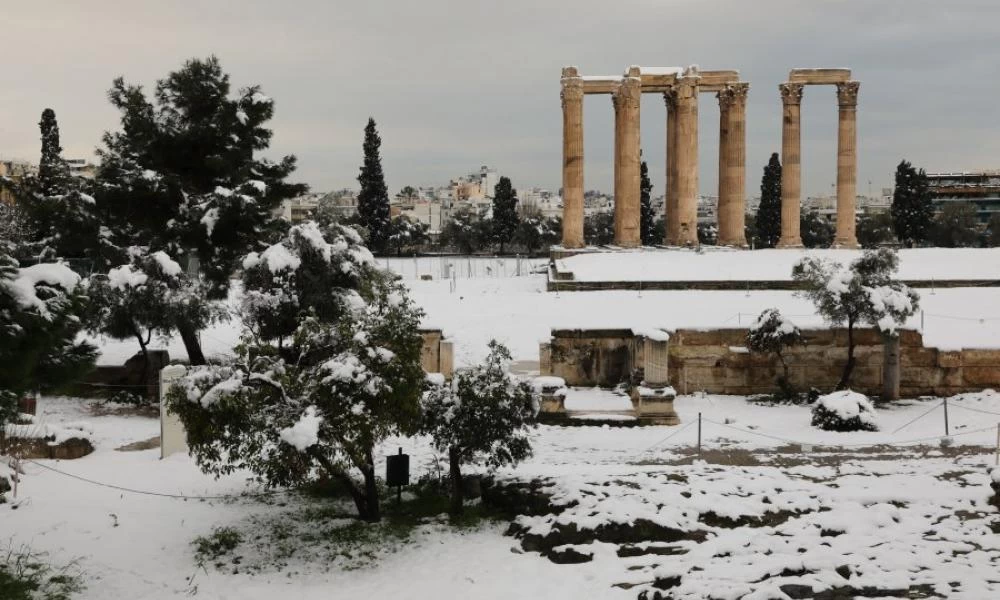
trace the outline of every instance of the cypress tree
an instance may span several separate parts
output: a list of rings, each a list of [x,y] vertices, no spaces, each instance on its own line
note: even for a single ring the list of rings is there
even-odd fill
[[[55,113],[50,107],[43,110],[39,124],[41,135],[41,155],[39,164],[38,179],[40,191],[43,195],[50,196],[64,192],[69,175],[69,168],[61,156],[60,133]]]
[[[509,178],[502,176],[496,185],[494,191],[492,220],[494,237],[500,246],[499,252],[503,255],[505,244],[512,240],[519,224],[519,219],[516,209],[517,202],[516,191],[513,187]]]
[[[777,152],[772,154],[770,160],[764,170],[761,186],[761,201],[755,218],[756,236],[758,247],[767,248],[774,248],[780,238],[781,224],[781,166]]]
[[[363,146],[364,160],[358,179],[361,188],[358,197],[358,210],[361,222],[368,232],[368,244],[372,251],[381,252],[385,247],[390,234],[390,212],[388,191],[385,183],[380,154],[381,140],[376,128],[376,122],[370,117],[365,129]]]
[[[655,216],[651,204],[651,193],[653,186],[649,177],[647,164],[646,161],[642,161],[640,171],[640,227],[641,243],[644,245],[652,245],[656,244],[657,237],[655,231]]]
[[[923,169],[917,170],[904,159],[898,166],[895,175],[895,185],[890,213],[892,217],[894,232],[901,243],[908,248],[927,240],[931,232],[933,210],[927,178]]]

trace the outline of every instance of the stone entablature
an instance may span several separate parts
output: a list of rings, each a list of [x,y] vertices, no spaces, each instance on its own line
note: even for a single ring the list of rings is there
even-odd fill
[[[775,392],[780,366],[774,356],[749,353],[745,347],[746,328],[710,330],[679,329],[671,333],[667,343],[668,383],[681,394],[703,391],[710,393],[743,395]],[[645,337],[629,329],[553,330],[551,340],[541,346],[543,375],[561,376],[569,386],[613,386],[632,381],[645,365]],[[900,334],[900,393],[902,397],[945,396],[1000,387],[1000,349],[977,349],[945,350],[924,346],[922,336],[918,331],[904,330]],[[803,391],[813,387],[823,390],[834,389],[846,360],[846,331],[839,329],[803,329],[806,345],[790,349],[786,353],[792,385]],[[881,395],[884,352],[881,333],[873,329],[855,329],[857,363],[852,380],[853,389],[871,395]]]

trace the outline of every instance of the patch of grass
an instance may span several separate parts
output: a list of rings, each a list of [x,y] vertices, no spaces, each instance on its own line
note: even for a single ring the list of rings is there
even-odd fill
[[[228,527],[218,527],[210,535],[197,537],[192,543],[195,547],[195,554],[199,567],[214,561],[217,566],[221,563],[220,558],[233,552],[242,540],[242,535],[235,529]]]
[[[334,486],[313,486],[302,494],[289,499],[280,511],[271,511],[250,517],[245,525],[217,528],[210,534],[194,539],[195,556],[199,566],[213,565],[217,569],[234,573],[287,571],[290,577],[300,569],[354,570],[372,567],[383,557],[416,542],[422,533],[445,528],[468,530],[500,516],[494,510],[479,503],[469,503],[460,517],[448,518],[449,499],[435,483],[423,482],[408,488],[401,503],[397,503],[395,493],[390,494],[384,489],[381,498],[382,520],[376,524],[357,520],[352,500],[341,497]]]
[[[75,563],[58,569],[46,563],[42,554],[31,552],[26,546],[17,548],[11,547],[0,555],[0,597],[4,600],[69,600],[73,595],[83,589],[82,576],[77,572]]]

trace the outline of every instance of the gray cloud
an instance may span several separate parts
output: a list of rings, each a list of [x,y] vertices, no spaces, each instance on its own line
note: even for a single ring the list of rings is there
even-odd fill
[[[115,0],[19,3],[3,10],[4,30],[0,40],[6,58],[0,88],[0,156],[37,158],[39,112],[49,106],[58,112],[67,156],[89,156],[103,131],[117,126],[117,116],[104,97],[114,76],[149,85],[189,57],[218,54],[237,87],[259,82],[276,101],[274,154],[295,153],[301,158],[298,177],[319,190],[356,185],[362,129],[369,114],[379,122],[388,182],[393,191],[407,184],[435,184],[484,164],[495,166],[518,186],[539,185],[555,189],[560,185],[559,67],[573,63],[589,74],[618,73],[630,64],[657,66],[697,64],[706,69],[737,68],[751,85],[748,107],[748,192],[754,194],[769,153],[780,149],[780,102],[776,89],[791,67],[849,66],[862,83],[859,104],[859,191],[890,185],[894,166],[903,156],[931,171],[999,167],[1000,139],[993,130],[1000,118],[1000,51],[995,31],[1000,5],[988,0],[797,1],[793,0],[609,0],[472,2],[443,0],[346,2],[247,0],[236,2],[177,0],[159,4]],[[836,107],[833,88],[809,88],[803,103],[803,180],[807,194],[827,193],[835,179]],[[611,189],[612,113],[609,99],[595,96],[585,102],[586,182],[588,188]],[[660,98],[647,94],[642,103],[643,146],[657,194],[663,190],[664,109]],[[714,98],[704,93],[700,108],[701,191],[715,192],[718,108]]]

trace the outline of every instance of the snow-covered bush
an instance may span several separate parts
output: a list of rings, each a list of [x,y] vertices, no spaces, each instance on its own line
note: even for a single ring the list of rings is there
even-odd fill
[[[507,464],[515,464],[531,455],[531,448],[527,432],[538,410],[531,388],[527,383],[517,381],[508,370],[511,355],[508,349],[494,340],[489,343],[490,351],[484,363],[467,370],[458,372],[450,384],[432,387],[425,393],[422,403],[424,417],[423,430],[432,437],[435,448],[449,455],[452,515],[461,513],[463,504],[462,464],[482,462],[491,469]]]
[[[54,388],[79,378],[93,367],[97,351],[92,345],[76,340],[83,326],[80,318],[86,298],[81,292],[80,277],[62,263],[41,263],[22,268],[10,255],[10,244],[0,239],[0,425],[16,416],[17,400],[25,393]]]
[[[848,341],[847,358],[837,389],[847,389],[856,362],[855,355],[854,327],[860,323],[877,327],[886,335],[893,335],[918,308],[918,295],[907,286],[893,278],[898,268],[898,256],[893,249],[881,248],[876,250],[868,250],[846,268],[838,263],[812,257],[805,257],[793,267],[792,278],[804,288],[799,293],[813,302],[818,313],[832,326],[846,325]]]
[[[148,364],[148,347],[154,334],[165,336],[186,324],[195,330],[203,329],[219,314],[212,303],[206,301],[206,292],[200,284],[186,275],[179,264],[162,251],[150,253],[138,248],[132,248],[130,263],[113,268],[104,276],[91,277],[88,293],[91,300],[88,317],[88,328],[94,333],[120,340],[135,339]]]
[[[862,394],[848,390],[841,390],[818,398],[813,408],[811,425],[824,430],[845,432],[858,431],[878,431],[878,427],[874,407],[868,398]]]
[[[751,352],[765,354],[774,354],[778,359],[782,368],[782,375],[778,380],[779,387],[785,396],[791,396],[793,392],[790,387],[788,366],[783,353],[786,348],[804,343],[801,333],[797,326],[781,314],[779,310],[775,308],[764,309],[753,324],[749,327],[746,338],[747,347]]]
[[[192,369],[170,393],[167,399],[186,427],[189,445],[201,469],[216,475],[246,468],[267,486],[297,485],[324,477],[340,482],[350,491],[361,518],[375,522],[380,516],[373,452],[376,445],[390,435],[414,433],[418,426],[424,377],[420,364],[422,341],[418,328],[421,312],[411,303],[398,279],[375,268],[374,261],[353,230],[337,230],[341,234],[329,243],[313,222],[293,227],[285,240],[244,259],[246,296],[243,308],[245,331],[234,362]]]

